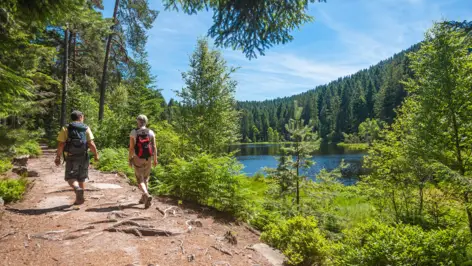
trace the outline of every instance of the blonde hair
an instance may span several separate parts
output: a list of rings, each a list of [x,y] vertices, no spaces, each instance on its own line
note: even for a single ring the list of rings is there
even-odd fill
[[[145,115],[142,114],[138,116],[137,119],[137,120],[139,127],[143,127],[147,125],[148,119]]]

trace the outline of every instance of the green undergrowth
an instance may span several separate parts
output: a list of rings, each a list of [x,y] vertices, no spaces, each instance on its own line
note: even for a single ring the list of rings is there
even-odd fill
[[[2,174],[6,172],[12,168],[11,160],[7,159],[0,159],[0,174]]]
[[[26,190],[27,184],[27,180],[23,178],[19,179],[12,179],[6,178],[8,179],[0,179],[0,198],[1,198],[7,203],[13,202],[17,201],[21,199]]]
[[[348,150],[357,151],[367,151],[369,147],[369,144],[367,143],[348,143],[340,142],[342,143],[337,143],[338,148],[339,147],[342,147]]]
[[[128,150],[124,148],[115,149],[107,148],[100,151],[100,160],[97,162],[93,162],[94,166],[99,170],[105,172],[121,173],[126,175],[129,179],[132,184],[136,184],[136,180],[134,176],[134,170],[129,166],[128,159]]]

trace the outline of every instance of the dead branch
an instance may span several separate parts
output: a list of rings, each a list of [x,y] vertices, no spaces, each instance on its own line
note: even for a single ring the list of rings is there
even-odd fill
[[[158,210],[164,217],[165,215],[164,211],[163,211],[157,206],[156,206],[156,210]]]
[[[12,231],[14,232],[10,232],[5,234],[1,236],[0,235],[0,239],[2,239],[11,235],[17,234],[16,233],[16,231]]]
[[[185,254],[185,251],[183,245],[183,240],[178,240],[181,242],[179,246],[180,246],[182,254]]]
[[[232,256],[232,253],[226,249],[222,247],[218,247],[214,245],[210,246],[217,250],[223,253],[224,254],[228,254],[226,255]]]

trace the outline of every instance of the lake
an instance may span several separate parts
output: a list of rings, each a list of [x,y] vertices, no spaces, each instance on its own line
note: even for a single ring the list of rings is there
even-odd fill
[[[348,151],[341,147],[338,147],[334,144],[322,144],[319,150],[314,153],[312,159],[316,163],[308,170],[307,174],[310,179],[315,179],[316,175],[323,169],[330,171],[338,167],[342,160],[351,165],[350,170],[340,181],[345,184],[348,185],[355,183],[361,167],[364,153],[356,151]],[[236,157],[244,166],[243,172],[249,176],[251,176],[258,172],[263,172],[264,167],[276,168],[278,163],[276,156],[277,157],[281,155],[281,148],[285,145],[290,145],[288,144],[243,144],[239,145],[231,145],[229,149],[232,151],[238,150]]]

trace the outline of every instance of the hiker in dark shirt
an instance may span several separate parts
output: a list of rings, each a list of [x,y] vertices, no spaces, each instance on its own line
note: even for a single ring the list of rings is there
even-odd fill
[[[65,181],[74,189],[76,196],[75,204],[82,204],[85,200],[84,196],[85,182],[88,178],[89,159],[88,156],[88,147],[94,154],[95,161],[99,161],[99,156],[94,141],[93,142],[94,137],[89,127],[83,123],[84,119],[83,113],[79,111],[72,111],[71,118],[72,122],[68,125],[62,128],[57,139],[58,143],[57,154],[55,161],[56,166],[59,166],[61,162],[61,157],[64,156],[65,164]]]

